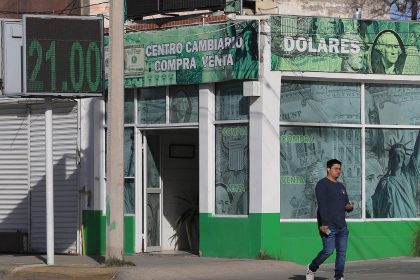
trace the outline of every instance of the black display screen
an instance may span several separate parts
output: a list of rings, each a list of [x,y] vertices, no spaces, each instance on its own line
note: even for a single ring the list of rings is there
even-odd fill
[[[51,17],[39,17],[25,16],[25,25],[26,85],[26,93],[43,93],[47,95],[50,93],[59,93],[80,95],[87,94],[102,94],[103,90],[103,23],[102,18]]]

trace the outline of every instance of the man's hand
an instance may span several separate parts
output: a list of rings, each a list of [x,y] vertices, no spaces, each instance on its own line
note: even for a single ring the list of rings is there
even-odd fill
[[[354,202],[350,202],[345,205],[345,209],[347,212],[351,212],[353,210],[354,206]]]
[[[321,232],[325,234],[325,235],[329,235],[329,226],[327,225],[323,225],[325,226],[320,226],[320,228],[319,228]]]

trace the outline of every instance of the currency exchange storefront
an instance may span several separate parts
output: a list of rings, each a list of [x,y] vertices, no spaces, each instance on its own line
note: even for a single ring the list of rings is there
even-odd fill
[[[278,248],[267,249],[279,257],[303,263],[307,262],[320,246],[314,221],[317,207],[314,191],[315,183],[325,175],[325,164],[328,159],[336,158],[343,162],[342,182],[346,185],[350,200],[355,201],[355,210],[348,215],[350,235],[348,259],[360,259],[410,255],[420,246],[413,241],[419,236],[420,199],[420,124],[419,120],[420,88],[419,84],[420,64],[420,24],[408,22],[376,21],[330,18],[277,16],[271,18],[271,71],[278,71],[276,77],[281,77],[280,104],[280,224],[278,228]]]
[[[144,251],[187,250],[199,254],[199,242],[210,244],[213,239],[208,239],[204,233],[214,229],[208,222],[214,219],[224,223],[227,217],[240,217],[247,220],[249,212],[249,142],[250,97],[244,96],[253,92],[244,85],[257,81],[259,76],[258,21],[239,21],[127,33],[124,38],[125,80],[124,123],[124,163],[125,185],[124,199],[125,213],[125,250],[127,254]],[[103,226],[106,220],[105,192],[96,192],[93,201],[100,201],[90,210],[84,211],[85,244],[86,254],[105,254],[105,232]],[[106,180],[105,172],[102,181]]]
[[[317,181],[326,175],[325,164],[328,159],[337,158],[343,162],[342,182],[346,185],[350,198],[355,204],[355,210],[348,215],[350,234],[348,258],[352,260],[412,255],[419,246],[415,241],[419,237],[420,197],[419,180],[420,124],[419,40],[420,25],[416,23],[385,21],[360,21],[349,19],[285,16],[273,16],[261,22],[260,47],[261,53],[261,76],[259,82],[259,97],[251,97],[249,154],[250,158],[249,213],[246,218],[231,216],[223,220],[204,217],[210,226],[202,233],[209,241],[201,243],[202,255],[255,257],[259,255],[294,261],[303,264],[307,264],[321,246],[316,223],[316,203],[314,188]]]
[[[420,113],[420,58],[417,47],[420,23],[284,16],[273,16],[254,21],[241,21],[132,33],[125,35],[125,107],[126,241],[131,239],[127,252],[166,250],[191,250],[204,256],[253,258],[264,255],[305,264],[319,250],[320,242],[317,232],[314,184],[325,176],[325,161],[335,157],[343,162],[342,180],[356,208],[348,217],[350,232],[348,258],[352,260],[411,255],[415,247],[412,242],[419,233],[420,193],[418,181]],[[178,232],[177,221],[181,215],[198,207],[198,217],[192,214],[189,233]],[[93,223],[96,214],[105,219],[103,206],[97,206],[96,210],[85,212],[86,223]]]

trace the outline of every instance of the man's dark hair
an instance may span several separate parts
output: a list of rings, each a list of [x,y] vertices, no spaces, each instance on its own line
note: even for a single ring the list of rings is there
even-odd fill
[[[330,159],[332,160],[328,160],[327,163],[327,168],[331,168],[334,164],[339,164],[340,166],[342,165],[341,161],[340,161],[336,159]]]

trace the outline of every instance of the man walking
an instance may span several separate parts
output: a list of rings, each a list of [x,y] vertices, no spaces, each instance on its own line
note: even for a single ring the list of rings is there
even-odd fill
[[[349,232],[345,220],[345,211],[349,212],[353,210],[353,204],[349,202],[348,196],[344,185],[337,180],[341,172],[341,162],[336,159],[332,159],[327,162],[327,176],[319,181],[316,186],[315,190],[318,206],[317,216],[319,231],[322,240],[323,248],[307,267],[306,280],[314,280],[314,275],[320,266],[333,252],[336,248],[335,273],[335,280],[344,280],[343,274],[344,270],[348,236]]]

